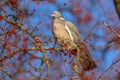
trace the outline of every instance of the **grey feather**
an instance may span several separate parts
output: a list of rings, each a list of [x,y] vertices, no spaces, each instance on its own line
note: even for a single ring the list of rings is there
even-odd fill
[[[83,40],[80,38],[80,34],[77,28],[72,22],[68,21],[65,22],[65,23],[68,27],[73,37],[75,43],[78,44]]]

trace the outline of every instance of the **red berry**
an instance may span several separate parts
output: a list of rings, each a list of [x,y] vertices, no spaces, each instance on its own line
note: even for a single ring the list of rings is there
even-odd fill
[[[22,80],[24,79],[20,77],[19,79],[18,77],[18,80]]]
[[[66,45],[62,46],[66,49],[69,47]]]
[[[53,42],[52,36],[51,38],[50,36],[49,42]]]
[[[1,14],[0,13],[0,22],[3,18]]]
[[[40,52],[44,52],[43,51],[40,47]]]
[[[34,55],[30,58],[34,59],[38,59],[38,57]]]
[[[64,50],[64,56],[68,55],[67,54],[66,50],[65,52]]]
[[[3,44],[3,48],[6,48],[6,44]]]
[[[49,48],[51,54],[52,52],[53,54],[53,49],[51,48]]]

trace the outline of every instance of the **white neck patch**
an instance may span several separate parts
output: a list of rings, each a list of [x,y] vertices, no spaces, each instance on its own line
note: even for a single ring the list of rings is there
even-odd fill
[[[65,20],[63,19],[65,18],[61,17],[58,19]]]

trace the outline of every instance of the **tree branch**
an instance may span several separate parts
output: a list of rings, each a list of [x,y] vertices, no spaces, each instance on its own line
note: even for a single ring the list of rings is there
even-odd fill
[[[120,58],[114,62],[102,73],[97,79],[97,80],[101,79],[101,78],[108,70],[112,68],[112,66],[113,66],[120,61]]]
[[[12,80],[13,80],[11,75],[4,69],[1,67],[0,66],[0,70],[4,73]]]

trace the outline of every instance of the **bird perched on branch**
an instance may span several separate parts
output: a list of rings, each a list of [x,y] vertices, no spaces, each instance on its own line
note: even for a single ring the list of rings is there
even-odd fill
[[[60,12],[56,11],[54,11],[51,16],[55,17],[54,18],[53,23],[53,34],[55,38],[57,43],[61,46],[67,46],[67,49],[71,52],[73,52],[71,53],[77,57],[78,55],[79,57],[79,61],[81,66],[84,71],[87,71],[95,68],[96,66],[96,65],[91,56],[87,48],[83,42],[80,36],[80,34],[78,30],[74,24],[72,22],[64,20],[64,19],[61,14]],[[79,49],[79,52],[76,50]],[[76,54],[79,53],[79,55]]]

